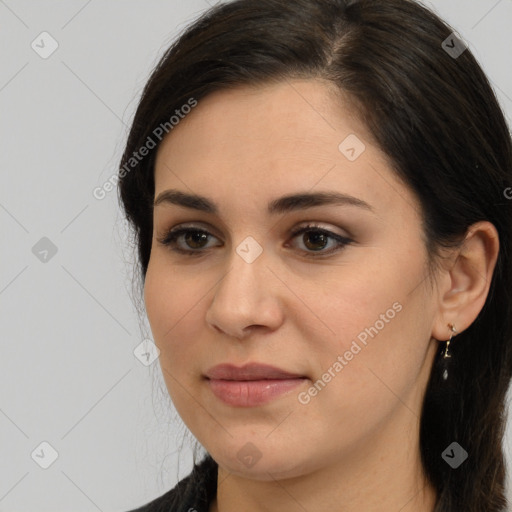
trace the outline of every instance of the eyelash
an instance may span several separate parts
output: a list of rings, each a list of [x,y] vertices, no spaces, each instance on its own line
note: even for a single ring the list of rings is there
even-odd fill
[[[315,251],[301,251],[308,257],[320,257],[329,255],[342,250],[348,245],[354,242],[353,240],[339,235],[330,231],[319,227],[311,224],[297,228],[291,234],[291,239],[307,232],[311,232],[323,234],[337,242],[337,246],[325,252],[323,250]],[[202,233],[213,236],[206,230],[198,228],[184,228],[171,229],[157,240],[161,244],[169,247],[171,251],[193,257],[201,255],[209,249],[186,250],[176,247],[176,241],[181,235],[191,233]]]

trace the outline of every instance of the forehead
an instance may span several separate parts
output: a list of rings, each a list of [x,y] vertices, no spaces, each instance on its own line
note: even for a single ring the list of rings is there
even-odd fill
[[[314,80],[296,80],[258,86],[244,86],[215,92],[200,100],[194,110],[176,126],[162,144],[159,153],[164,152],[169,147],[175,150],[185,141],[189,142],[190,137],[194,138],[194,156],[200,157],[204,154],[226,152],[226,157],[235,152],[238,158],[248,152],[271,156],[283,154],[293,158],[293,153],[302,154],[302,149],[312,152],[316,158],[327,159],[338,154],[338,144],[347,130],[357,131],[361,139],[369,139],[369,135],[348,101],[343,101],[327,83]]]
[[[296,80],[256,87],[239,87],[213,93],[198,102],[197,106],[175,126],[159,147],[155,169],[155,195],[166,188],[190,188],[192,192],[210,196],[227,197],[235,191],[249,200],[258,201],[256,195],[274,196],[297,189],[328,188],[368,198],[368,202],[381,202],[382,206],[391,206],[399,194],[403,197],[409,193],[397,178],[386,155],[376,146],[371,135],[359,119],[353,106],[324,82],[313,80]]]

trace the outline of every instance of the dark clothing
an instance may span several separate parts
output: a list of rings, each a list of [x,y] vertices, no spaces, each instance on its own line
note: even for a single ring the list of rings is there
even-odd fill
[[[218,464],[208,455],[198,464],[196,464],[190,474],[178,482],[175,487],[161,496],[141,507],[130,511],[131,512],[207,512],[216,495],[217,481],[217,472]]]

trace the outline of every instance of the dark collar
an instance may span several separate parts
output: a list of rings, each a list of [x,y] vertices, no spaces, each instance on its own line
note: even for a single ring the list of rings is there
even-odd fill
[[[191,509],[197,512],[207,512],[216,495],[217,487],[217,477],[218,465],[208,454],[200,463],[195,465],[192,471],[187,477],[180,481],[174,489],[179,497],[177,501],[178,507],[175,508],[175,512],[191,512]],[[173,510],[168,512],[174,512]]]

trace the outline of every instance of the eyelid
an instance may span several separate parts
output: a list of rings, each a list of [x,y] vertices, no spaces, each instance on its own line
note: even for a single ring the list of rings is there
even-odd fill
[[[306,221],[293,228],[290,233],[294,236],[304,228],[308,228],[312,230],[317,229],[320,231],[324,231],[342,238],[348,239],[352,237],[352,235],[346,231],[345,235],[332,230],[334,228],[324,225],[323,223],[314,221]]]

